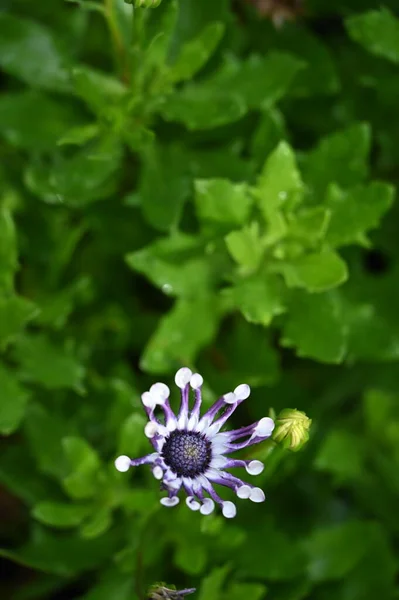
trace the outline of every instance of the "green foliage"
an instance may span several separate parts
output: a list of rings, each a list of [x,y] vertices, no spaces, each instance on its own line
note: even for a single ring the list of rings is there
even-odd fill
[[[399,22],[393,0],[378,9],[355,2],[323,3],[311,2],[300,19],[277,28],[257,15],[253,2],[218,0],[79,0],[67,2],[0,1],[0,509],[0,562],[7,576],[0,586],[0,597],[12,600],[47,600],[74,596],[87,600],[142,600],[152,583],[165,580],[180,589],[196,587],[199,600],[336,600],[395,600],[398,574],[399,414],[398,378],[399,342],[399,246],[397,230],[398,138]],[[245,381],[252,387],[251,398],[232,416],[234,429],[268,415],[277,416],[274,439],[241,454],[243,458],[264,460],[266,468],[255,484],[266,490],[265,504],[239,501],[236,520],[193,513],[183,504],[172,510],[159,505],[159,489],[148,468],[121,475],[112,464],[119,453],[135,457],[150,452],[140,395],[161,376],[170,385],[175,371],[186,364],[204,375],[204,404]]]

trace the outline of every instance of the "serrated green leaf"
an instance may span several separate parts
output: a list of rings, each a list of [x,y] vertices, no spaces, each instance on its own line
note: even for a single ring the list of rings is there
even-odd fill
[[[329,184],[335,182],[345,188],[355,185],[364,180],[368,172],[368,159],[371,142],[371,132],[368,124],[354,124],[343,130],[323,138],[316,148],[309,153],[305,160],[303,171],[305,181],[312,189],[316,198],[319,202],[324,195]]]
[[[195,181],[195,199],[197,215],[200,221],[212,221],[227,224],[233,226],[242,224],[247,220],[252,203],[252,199],[249,194],[249,190],[247,185],[242,183],[238,184],[225,179],[199,179]]]
[[[34,505],[32,512],[33,517],[44,524],[54,527],[65,528],[75,527],[80,524],[89,513],[91,509],[90,506],[47,501]]]
[[[66,57],[61,51],[49,30],[33,21],[27,20],[2,12],[0,16],[0,66],[4,71],[13,75],[35,88],[40,88],[64,92],[70,89]]]
[[[220,22],[208,24],[196,38],[184,44],[180,49],[179,55],[177,59],[174,63],[171,69],[171,75],[172,81],[177,82],[191,79],[206,63],[213,54],[223,35],[225,29],[224,24]]]
[[[258,180],[255,192],[258,198],[258,204],[267,222],[273,218],[273,214],[279,209],[284,209],[285,204],[290,205],[295,197],[301,193],[303,187],[300,173],[297,167],[296,162],[295,154],[291,147],[283,140],[267,159]]]
[[[204,247],[202,241],[196,237],[183,234],[176,234],[168,238],[161,238],[150,246],[136,252],[127,255],[126,259],[129,266],[138,272],[143,274],[166,294],[176,296],[195,297],[199,294],[206,294],[208,290],[212,288],[216,279],[214,271],[218,271],[217,266],[204,256]]]
[[[295,347],[297,355],[328,363],[341,363],[345,357],[347,349],[347,326],[344,320],[341,300],[337,294],[330,292],[322,294],[296,294],[292,298],[284,325],[281,343],[286,346]]]
[[[156,330],[145,349],[141,359],[141,367],[146,371],[152,373],[169,373],[183,364],[192,364],[199,351],[212,339],[216,332],[220,316],[220,306],[215,296],[200,296],[190,299],[179,299],[169,313],[162,317]]]
[[[0,296],[0,350],[4,349],[10,341],[12,341],[15,336],[19,334],[27,322],[34,318],[39,312],[39,310],[35,304],[29,300],[20,296]]]
[[[389,209],[393,202],[395,192],[393,186],[380,182],[373,182],[368,185],[356,187],[345,192],[333,184],[327,189],[326,204],[331,212],[331,217],[326,238],[332,246],[337,247],[353,243],[362,243],[366,239],[365,235],[369,230],[377,227],[382,217]]]
[[[231,232],[224,238],[228,250],[233,259],[246,271],[251,272],[255,271],[260,264],[264,251],[264,245],[259,230],[259,224],[254,222],[240,230]]]
[[[314,246],[321,242],[325,237],[328,230],[331,217],[330,209],[323,206],[318,206],[314,207],[308,207],[300,209],[296,214],[289,215],[287,224],[288,228],[288,235],[301,241],[303,245],[309,247]]]
[[[383,57],[395,63],[399,63],[399,20],[392,12],[383,6],[380,10],[374,10],[349,17],[345,20],[345,26],[351,38],[360,44],[373,54]]]
[[[283,263],[278,268],[284,277],[288,287],[301,287],[312,293],[319,293],[338,286],[347,280],[348,273],[346,264],[338,254],[332,251],[327,250],[317,253],[312,253],[306,254],[289,263]]]
[[[235,305],[249,322],[266,326],[270,324],[274,317],[285,312],[286,308],[284,299],[285,293],[283,282],[275,276],[271,276],[259,274],[248,278],[237,281],[230,291]]]
[[[29,397],[29,392],[20,385],[13,372],[0,365],[0,388],[1,392],[0,411],[0,433],[3,435],[9,435],[17,430],[25,414],[25,410]]]
[[[20,364],[21,372],[21,376],[26,380],[38,383],[48,389],[67,388],[71,388],[77,391],[82,391],[82,383],[85,371],[84,367],[80,364],[71,351],[56,345],[51,342],[43,335],[19,337],[14,350],[16,357]]]

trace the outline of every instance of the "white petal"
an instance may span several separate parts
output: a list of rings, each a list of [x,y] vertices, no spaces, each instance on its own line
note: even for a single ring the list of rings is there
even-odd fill
[[[200,433],[202,432],[209,427],[211,420],[208,418],[203,417],[199,422],[197,426],[195,427],[195,431],[199,432]]]
[[[191,431],[196,427],[198,423],[198,419],[197,415],[193,415],[189,418],[187,428],[190,432]]]
[[[250,497],[252,489],[250,486],[246,485],[242,485],[242,486],[238,488],[236,492],[237,496],[241,499],[247,499]]]
[[[163,471],[161,467],[159,466],[155,466],[152,471],[153,475],[156,478],[154,479],[161,480],[163,477]]]
[[[240,400],[244,400],[248,398],[250,394],[250,386],[246,384],[241,384],[235,388],[234,393],[237,397]]]
[[[207,428],[205,432],[206,435],[209,439],[214,437],[219,431],[221,426],[217,423],[214,423]]]
[[[264,469],[264,465],[261,461],[257,460],[253,460],[245,467],[247,472],[252,475],[257,475],[261,473]]]
[[[251,491],[250,496],[250,500],[256,503],[259,503],[265,501],[265,495],[262,489],[258,488],[253,488]]]
[[[180,430],[187,429],[187,418],[185,414],[184,413],[180,415],[177,421],[177,428]]]
[[[201,506],[201,505],[198,501],[197,502],[193,496],[188,496],[186,499],[186,503],[189,508],[194,511],[196,511],[200,510]]]
[[[171,498],[167,497],[161,498],[160,501],[161,504],[167,507],[171,507],[176,506],[179,502],[179,498],[176,496],[175,496]]]
[[[144,406],[145,406],[149,408],[155,408],[156,404],[156,399],[151,393],[147,391],[142,394],[141,397]]]
[[[159,382],[154,384],[153,384],[150,389],[150,393],[156,400],[158,405],[159,404],[163,404],[169,396],[170,395],[170,391],[167,385],[163,383]]]
[[[209,498],[205,498],[202,505],[200,509],[201,514],[206,515],[208,515],[212,513],[215,507],[214,501]]]
[[[190,380],[190,384],[193,389],[197,389],[201,387],[203,383],[203,378],[200,374],[196,373],[192,375]]]
[[[224,401],[228,404],[234,404],[237,400],[235,393],[231,392],[229,392],[223,396]]]
[[[254,431],[255,435],[261,437],[269,437],[273,431],[275,426],[274,420],[269,417],[263,417],[258,423]]]
[[[182,368],[177,371],[177,372],[175,376],[175,382],[178,387],[182,389],[189,383],[192,376],[192,371],[188,368]]]
[[[131,459],[127,456],[125,455],[121,455],[115,460],[114,465],[115,463],[115,468],[120,472],[127,472],[130,467],[131,463]]]
[[[219,469],[224,467],[228,461],[226,457],[219,455],[217,455],[212,458],[210,463],[210,467],[214,469]]]
[[[158,432],[158,428],[157,424],[151,421],[147,423],[144,429],[144,431],[145,435],[149,438],[153,438]]]
[[[176,430],[177,426],[177,422],[174,418],[170,418],[172,419],[169,419],[166,425],[168,432],[172,432],[172,431]]]
[[[234,518],[236,515],[236,511],[237,513],[236,507],[234,503],[230,501],[225,501],[222,506],[222,511],[223,515],[227,518]]]

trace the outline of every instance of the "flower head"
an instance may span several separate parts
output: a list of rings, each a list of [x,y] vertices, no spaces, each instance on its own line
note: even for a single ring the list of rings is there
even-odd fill
[[[211,514],[215,507],[215,503],[220,504],[224,517],[231,518],[236,515],[236,506],[232,501],[223,501],[214,488],[215,484],[231,488],[236,494],[238,498],[261,502],[265,500],[264,492],[259,488],[245,482],[225,470],[242,466],[250,475],[256,475],[262,472],[264,466],[259,460],[239,460],[230,458],[225,455],[263,441],[271,436],[274,428],[273,418],[265,417],[251,425],[234,430],[222,432],[222,428],[235,410],[251,394],[248,384],[241,384],[232,392],[227,393],[217,400],[206,413],[200,416],[202,377],[199,373],[193,374],[189,368],[183,368],[176,372],[175,382],[181,392],[181,405],[177,415],[172,411],[169,401],[170,390],[164,383],[156,383],[142,395],[142,401],[149,420],[145,427],[145,435],[150,439],[155,451],[141,458],[132,459],[127,456],[119,456],[115,462],[116,468],[123,473],[131,467],[147,464],[151,465],[154,477],[161,481],[161,488],[168,494],[159,501],[165,506],[171,507],[180,503],[178,494],[182,488],[187,493],[186,504],[193,511],[199,510],[203,515]],[[154,415],[156,406],[162,407],[164,418],[163,423]],[[190,387],[194,393],[194,403],[191,410],[189,406]]]

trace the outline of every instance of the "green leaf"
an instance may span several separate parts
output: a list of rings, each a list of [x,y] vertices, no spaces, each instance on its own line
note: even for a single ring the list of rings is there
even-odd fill
[[[219,600],[222,592],[225,580],[230,569],[230,565],[225,565],[225,566],[212,570],[212,572],[203,579],[201,585],[198,600]]]
[[[20,92],[11,92],[0,97],[0,133],[10,145],[27,150],[37,152],[51,150],[56,144],[58,139],[74,122],[76,118],[69,106],[53,99],[37,91],[32,90]]]
[[[289,236],[301,241],[304,246],[311,247],[317,245],[325,238],[329,225],[331,217],[330,209],[323,206],[316,206],[314,207],[308,207],[300,209],[296,214],[289,215],[288,220],[288,232]]]
[[[240,230],[231,232],[224,238],[228,250],[233,259],[246,271],[250,273],[256,270],[260,265],[264,252],[264,246],[262,238],[260,237],[259,224],[254,222]]]
[[[343,429],[341,430],[336,429],[330,432],[324,440],[318,452],[315,462],[315,467],[322,471],[326,471],[335,476],[335,481],[338,486],[345,482],[350,482],[355,485],[357,480],[361,477],[365,468],[365,443],[361,437]]]
[[[62,445],[71,473],[63,480],[63,484],[67,492],[72,498],[82,499],[94,497],[98,489],[99,481],[100,460],[96,452],[83,438],[75,437],[67,437],[62,440]]]
[[[0,205],[0,290],[4,289],[8,291],[13,290],[13,276],[18,264],[15,225],[10,211],[4,205]]]
[[[43,335],[39,335],[19,337],[14,351],[16,357],[20,364],[21,371],[21,375],[25,380],[38,383],[50,390],[61,388],[71,388],[78,392],[82,392],[83,388],[83,379],[85,372],[84,368],[73,355],[72,351],[66,346],[63,348],[52,343]]]
[[[120,430],[118,448],[118,455],[125,455],[138,456],[140,453],[147,445],[143,435],[144,428],[147,421],[142,414],[135,413],[131,415],[124,421]]]
[[[399,63],[399,19],[394,16],[387,8],[383,7],[379,10],[374,10],[349,17],[345,20],[345,26],[351,38],[360,44],[370,52],[375,55],[380,56],[397,64]]]
[[[29,300],[20,296],[6,296],[4,297],[0,295],[0,350],[3,350],[7,345],[11,341],[18,335],[28,321],[32,319],[37,315],[39,311],[35,304]]]
[[[164,146],[157,144],[149,147],[143,154],[143,166],[141,178],[138,190],[144,216],[148,223],[155,228],[163,231],[167,231],[177,226],[180,219],[184,204],[190,193],[191,188],[183,152],[181,147],[176,145]]]
[[[235,305],[242,313],[246,320],[252,323],[268,326],[275,316],[284,313],[286,309],[284,296],[285,292],[283,282],[278,278],[274,276],[262,275],[256,275],[251,277],[237,281],[230,291]]]
[[[182,539],[179,544],[174,556],[174,562],[178,568],[189,575],[194,576],[198,575],[204,572],[205,567],[207,563],[207,557],[206,548],[199,543],[193,544],[188,540]]]
[[[245,550],[241,555],[237,571],[238,576],[241,577],[275,581],[285,581],[297,577],[304,571],[305,561],[302,550],[280,529],[275,526],[270,517],[263,517],[261,521],[253,521],[253,525],[254,529],[251,535],[252,545]],[[263,543],[265,539],[269,540],[267,544]],[[262,547],[262,553],[258,550]]]
[[[141,358],[141,369],[151,373],[169,373],[184,364],[192,365],[199,351],[212,340],[216,332],[221,312],[220,305],[215,296],[200,296],[190,299],[179,299],[170,312],[161,318],[157,329],[147,345]]]
[[[233,57],[229,58],[221,69],[204,84],[215,89],[221,89],[226,94],[237,94],[241,101],[245,105],[247,110],[255,110],[264,109],[271,106],[287,93],[293,80],[304,66],[303,62],[290,54],[277,52],[272,52],[263,57],[254,55],[244,61],[240,61]]]
[[[62,536],[53,534],[39,525],[33,528],[32,536],[22,547],[12,551],[0,549],[0,555],[18,563],[36,570],[57,574],[62,577],[73,577],[82,572],[98,568],[109,560],[110,555],[114,553],[119,545],[119,537],[114,533],[108,533],[94,540],[85,540],[76,535],[65,532]]]
[[[364,180],[368,172],[368,159],[371,142],[371,133],[370,128],[366,123],[353,125],[343,130],[323,138],[316,148],[310,152],[306,158],[303,171],[305,181],[312,189],[316,198],[320,201],[330,183],[335,182],[345,188],[355,185]]]
[[[3,435],[9,435],[17,430],[24,416],[26,406],[29,396],[28,391],[21,386],[13,373],[0,364],[0,388],[1,392],[0,411],[0,433]]]
[[[279,209],[284,208],[285,203],[289,205],[302,191],[302,183],[301,176],[297,167],[296,162],[295,154],[291,147],[283,140],[268,158],[258,179],[256,190],[255,192],[258,198],[259,206],[267,222],[272,217],[273,213]]]
[[[78,149],[71,155],[66,152],[55,156],[54,164],[40,163],[31,163],[26,174],[26,183],[29,189],[42,200],[51,204],[65,203],[71,206],[81,207],[109,196],[115,189],[119,174],[122,158],[122,146],[117,138],[106,138],[93,139],[90,145]]]
[[[288,287],[299,287],[304,288],[310,292],[319,293],[338,286],[347,280],[348,274],[346,264],[337,253],[327,250],[317,253],[312,253],[306,254],[289,263],[283,263],[278,268],[284,276],[286,283]]]
[[[33,87],[65,92],[70,89],[66,58],[59,48],[51,33],[41,25],[32,21],[19,18],[3,12],[0,15],[0,67],[6,72],[15,76]]]
[[[207,62],[214,52],[224,33],[225,27],[222,22],[215,22],[207,25],[196,38],[184,44],[181,48],[177,59],[174,63],[171,69],[171,75],[172,81],[177,82],[191,79]]]
[[[299,356],[329,363],[341,363],[345,357],[347,350],[347,326],[343,317],[342,301],[337,293],[329,292],[322,294],[310,294],[299,293],[294,295],[289,306],[284,324],[281,342],[284,346],[295,347]]]
[[[232,225],[241,225],[247,220],[252,203],[252,199],[249,195],[249,190],[247,185],[242,183],[233,183],[225,179],[200,179],[195,181],[195,198],[197,215],[200,221],[210,221]]]
[[[246,107],[237,93],[230,95],[225,93],[220,89],[218,91],[203,85],[196,86],[191,84],[170,96],[162,109],[161,114],[164,119],[168,121],[175,121],[183,123],[190,130],[196,130],[216,128],[238,120],[246,113]]]
[[[84,523],[80,529],[80,534],[83,538],[88,539],[97,538],[106,532],[110,528],[112,521],[112,515],[111,510],[107,507],[105,507],[100,509],[96,512]]]
[[[363,244],[366,239],[365,235],[369,230],[377,227],[382,217],[389,209],[393,202],[395,192],[393,186],[380,182],[373,182],[366,186],[359,186],[345,192],[333,183],[327,190],[326,204],[331,211],[331,217],[326,238],[332,246],[337,247],[353,243]]]
[[[59,146],[66,145],[76,145],[80,146],[88,142],[99,135],[100,129],[97,123],[90,123],[88,124],[71,128],[65,133],[56,141]]]
[[[68,427],[64,419],[47,411],[45,408],[38,404],[31,402],[27,409],[26,418],[24,422],[24,429],[28,442],[30,453],[35,459],[38,470],[44,473],[55,477],[59,479],[65,474],[65,463],[62,451],[61,440],[67,433]]]
[[[247,583],[233,582],[230,586],[227,593],[224,595],[224,600],[262,600],[265,596],[267,589],[263,584],[255,583]]]
[[[308,557],[308,575],[312,581],[317,582],[340,580],[346,577],[351,571],[364,557],[371,546],[373,523],[348,520],[341,524],[314,530],[310,538],[304,542],[304,550]]]
[[[115,108],[121,105],[127,93],[127,89],[118,79],[98,70],[85,66],[74,67],[72,74],[72,80],[76,94],[86,103],[93,113],[99,116],[104,116],[116,118],[122,117],[115,112]]]
[[[176,296],[195,297],[199,294],[203,294],[213,287],[218,269],[217,261],[213,262],[204,255],[204,247],[202,241],[196,237],[183,234],[176,234],[170,237],[157,240],[153,244],[138,251],[127,255],[126,259],[129,266],[138,272],[143,274],[166,294]]]
[[[89,513],[91,509],[89,506],[76,504],[70,504],[58,502],[48,502],[42,502],[34,506],[32,513],[33,517],[44,524],[54,527],[65,528],[75,527],[80,524]]]

